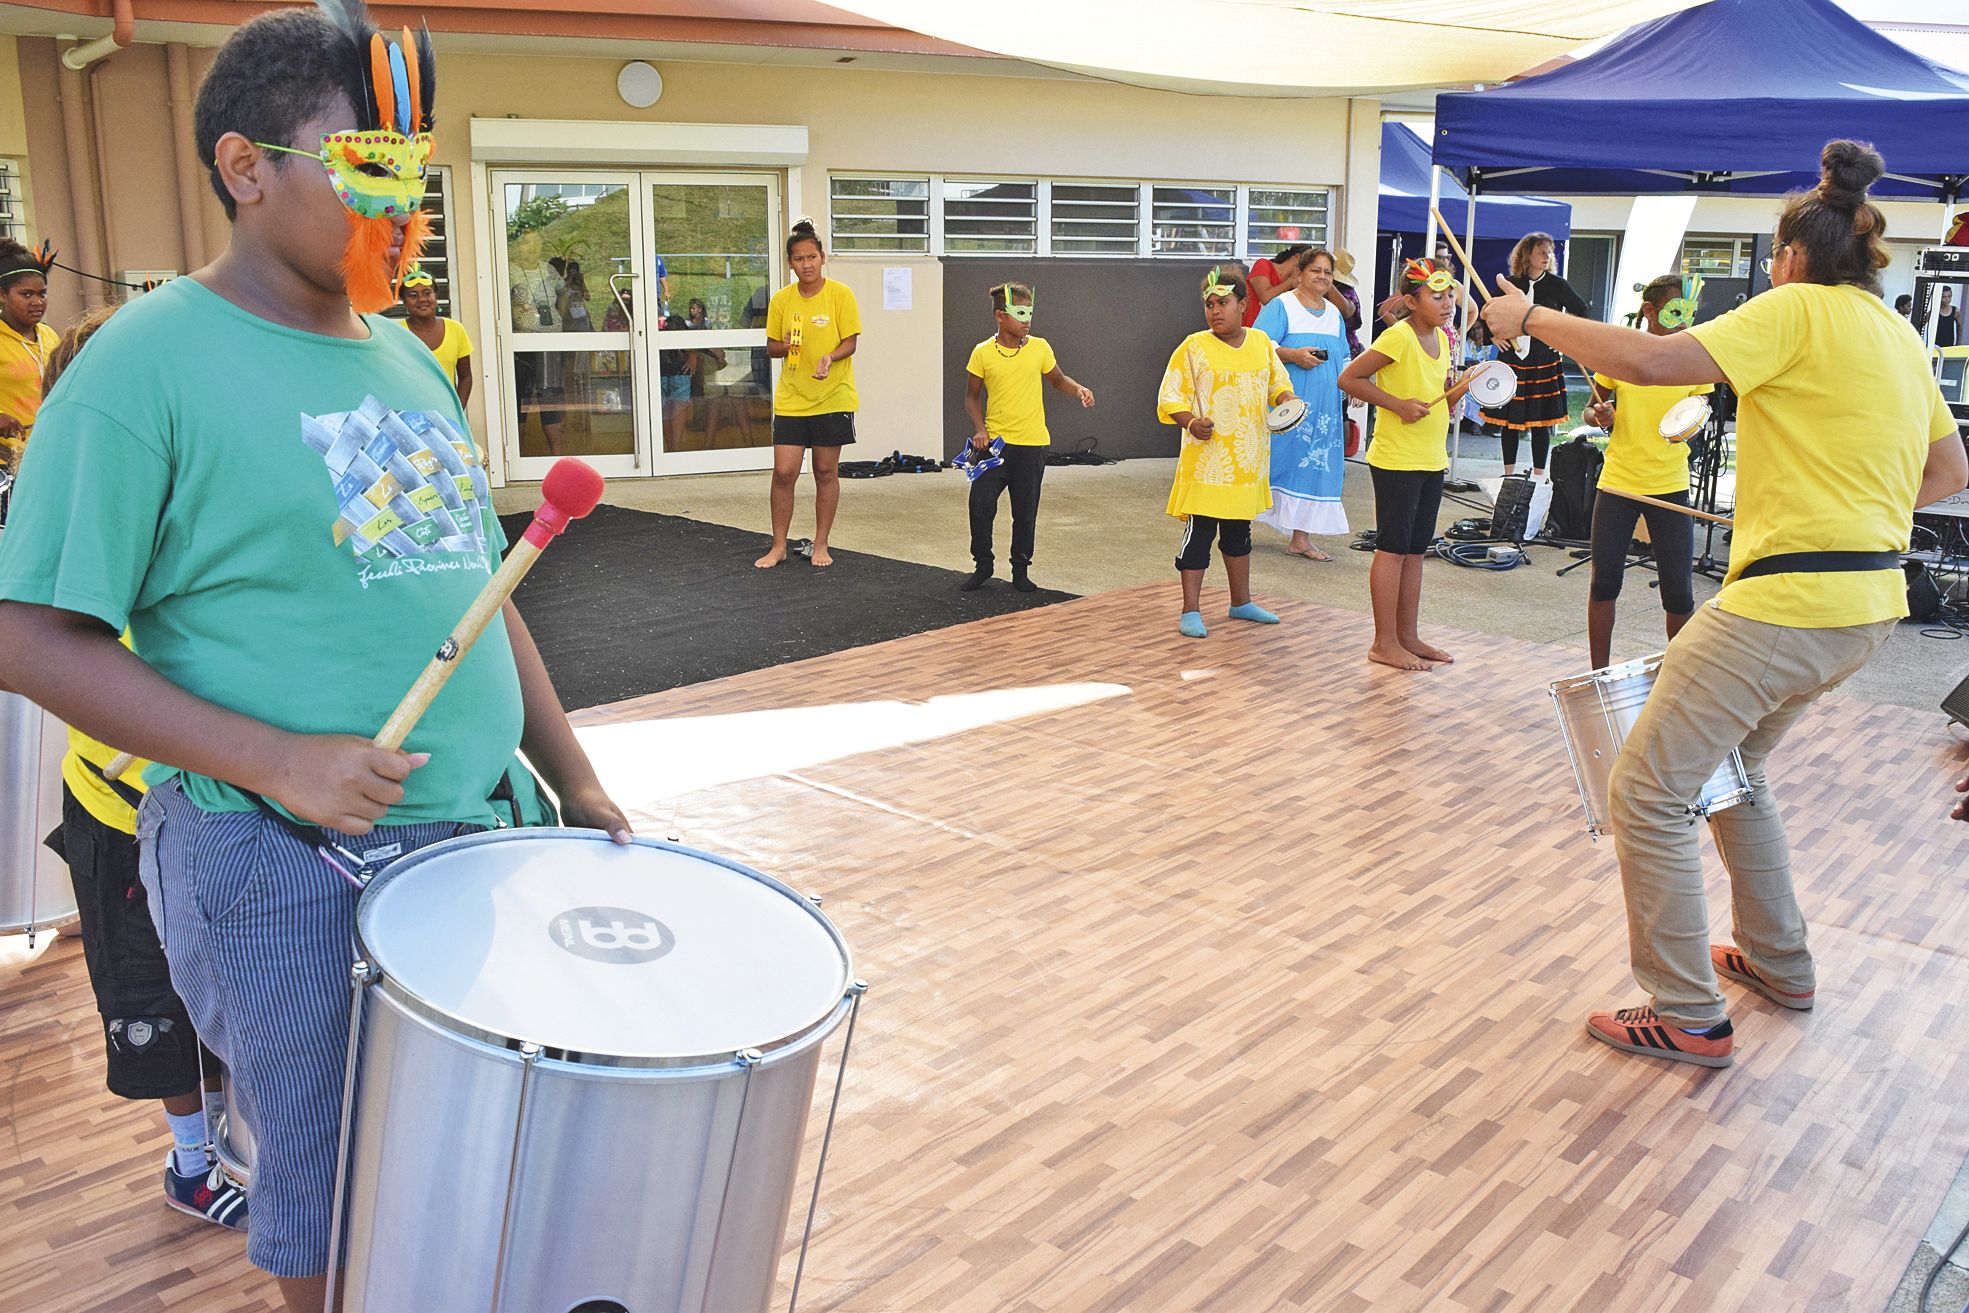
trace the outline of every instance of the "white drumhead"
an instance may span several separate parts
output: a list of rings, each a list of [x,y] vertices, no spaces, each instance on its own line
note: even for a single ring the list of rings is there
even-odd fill
[[[1660,436],[1671,442],[1683,442],[1696,433],[1707,420],[1710,409],[1709,402],[1701,396],[1689,396],[1675,403],[1666,411],[1659,425]]]
[[[1282,402],[1267,413],[1267,427],[1274,432],[1284,432],[1296,427],[1304,418],[1308,409],[1307,403],[1301,398],[1293,397]]]
[[[1516,372],[1509,365],[1499,361],[1487,361],[1475,367],[1472,374],[1468,394],[1483,409],[1496,409],[1505,405],[1515,396],[1517,384]]]
[[[748,1048],[768,1049],[810,1029],[837,1007],[852,982],[846,946],[813,905],[774,880],[705,854],[646,839],[621,848],[594,831],[537,829],[475,835],[422,850],[382,872],[361,897],[357,932],[364,953],[397,990],[473,1031],[577,1053],[628,1059],[714,1058]]]

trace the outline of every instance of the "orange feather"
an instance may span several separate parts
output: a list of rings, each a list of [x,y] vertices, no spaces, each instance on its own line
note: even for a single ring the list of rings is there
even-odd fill
[[[349,237],[339,268],[352,307],[359,313],[379,313],[393,304],[395,271],[388,267],[388,249],[392,241],[394,225],[389,218],[365,218],[348,210]]]
[[[373,91],[379,116],[378,126],[385,130],[391,130],[395,124],[394,84],[390,69],[387,43],[379,32],[371,35],[370,57]]]

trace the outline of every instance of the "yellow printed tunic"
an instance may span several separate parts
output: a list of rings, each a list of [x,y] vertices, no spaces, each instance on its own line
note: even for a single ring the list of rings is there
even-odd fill
[[[1216,430],[1207,442],[1183,433],[1178,468],[1166,512],[1179,519],[1199,514],[1227,520],[1250,520],[1273,504],[1269,485],[1270,437],[1265,418],[1274,398],[1292,395],[1291,382],[1269,336],[1254,328],[1246,328],[1242,345],[1233,349],[1207,330],[1192,334],[1173,352],[1159,391],[1157,413],[1163,423],[1173,423],[1173,415],[1185,411],[1212,421]]]

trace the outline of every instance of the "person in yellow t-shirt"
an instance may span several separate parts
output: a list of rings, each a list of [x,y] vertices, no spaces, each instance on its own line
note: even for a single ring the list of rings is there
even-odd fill
[[[1631,964],[1650,1004],[1589,1015],[1588,1034],[1623,1051],[1713,1067],[1730,1065],[1735,1041],[1717,976],[1729,977],[1788,1009],[1812,1007],[1817,975],[1793,884],[1784,824],[1766,776],[1766,760],[1806,707],[1865,663],[1907,612],[1899,559],[1916,509],[1969,485],[1969,457],[1918,340],[1881,299],[1878,274],[1889,262],[1884,217],[1866,194],[1886,166],[1870,145],[1834,140],[1822,152],[1820,185],[1787,200],[1776,228],[1769,291],[1686,333],[1656,336],[1535,307],[1514,289],[1493,300],[1483,313],[1495,336],[1532,335],[1612,377],[1657,386],[1728,382],[1739,396],[1735,530],[1725,584],[1669,644],[1653,688],[1611,771],[1609,803],[1628,914]],[[1697,835],[1688,806],[1733,747],[1740,750],[1753,796],[1707,818],[1730,876],[1736,936],[1732,944],[1705,944],[1708,913]],[[1865,387],[1833,362],[1867,361]]]
[[[38,256],[13,239],[0,239],[0,471],[15,469],[31,432],[43,395],[43,375],[47,359],[61,337],[43,322],[48,306],[48,272],[52,265],[53,253]]]
[[[218,1099],[219,1065],[203,1047],[185,1005],[172,986],[169,969],[139,873],[136,810],[145,796],[141,760],[128,764],[115,782],[104,776],[117,751],[71,727],[68,750],[62,759],[63,801],[60,843],[77,899],[85,964],[104,1029],[107,1089],[130,1101],[159,1101],[174,1142],[164,1173],[166,1206],[239,1231],[247,1226],[246,1194],[208,1156],[207,1098]],[[116,307],[94,310],[59,337],[48,355],[43,383],[50,394],[69,363]]]
[[[1385,329],[1342,373],[1338,385],[1348,396],[1378,408],[1373,438],[1367,452],[1376,503],[1376,546],[1369,579],[1375,634],[1367,659],[1403,670],[1427,671],[1454,658],[1419,637],[1419,603],[1425,555],[1433,541],[1448,460],[1446,441],[1450,418],[1467,385],[1448,386],[1453,353],[1444,326],[1455,305],[1455,274],[1429,259],[1411,259],[1403,266],[1400,295],[1408,313]]]
[[[833,564],[828,542],[839,499],[838,467],[842,447],[855,442],[854,421],[858,403],[852,359],[862,330],[856,297],[845,285],[824,277],[825,251],[811,221],[803,218],[795,222],[786,244],[787,259],[797,281],[773,294],[766,315],[767,354],[783,362],[774,397],[774,466],[770,498],[773,538],[769,551],[754,562],[759,569],[777,566],[787,554],[795,488],[804,456],[812,451],[816,524],[810,560],[818,568]]]
[[[1094,393],[1064,374],[1048,341],[1030,333],[1035,293],[1025,284],[1009,282],[990,289],[997,332],[974,347],[967,363],[966,408],[975,429],[969,444],[977,454],[988,451],[993,439],[1002,440],[1001,463],[978,472],[970,482],[969,511],[974,572],[959,586],[961,592],[979,589],[993,575],[993,530],[999,498],[1009,487],[1012,507],[1012,586],[1023,593],[1037,590],[1028,573],[1035,549],[1036,519],[1050,439],[1045,417],[1043,382],[1076,397],[1084,408],[1094,406]]]
[[[1624,579],[1627,552],[1638,520],[1645,515],[1668,636],[1672,640],[1693,612],[1693,521],[1688,516],[1608,493],[1615,488],[1689,506],[1689,456],[1686,444],[1663,439],[1660,423],[1670,408],[1688,397],[1712,392],[1710,384],[1645,387],[1597,375],[1593,381],[1598,399],[1584,413],[1585,422],[1611,430],[1590,530],[1592,561],[1588,623],[1592,669],[1609,665],[1616,606]],[[1657,337],[1683,331],[1694,318],[1698,279],[1686,284],[1682,275],[1664,275],[1647,283],[1634,323]]]
[[[438,301],[433,276],[421,267],[406,273],[402,281],[401,298],[406,314],[403,324],[431,350],[453,383],[462,405],[468,403],[474,384],[472,357],[473,345],[464,326],[456,320],[438,315]]]
[[[1214,537],[1221,549],[1231,596],[1230,618],[1275,625],[1279,617],[1250,599],[1251,520],[1272,505],[1269,482],[1270,434],[1266,421],[1268,409],[1292,397],[1292,383],[1268,335],[1243,325],[1247,289],[1243,276],[1214,267],[1201,284],[1206,329],[1188,336],[1173,352],[1158,392],[1157,416],[1183,431],[1178,467],[1166,511],[1185,523],[1176,565],[1181,581],[1183,600],[1178,629],[1184,636],[1201,639],[1208,634],[1200,611],[1202,582]]]

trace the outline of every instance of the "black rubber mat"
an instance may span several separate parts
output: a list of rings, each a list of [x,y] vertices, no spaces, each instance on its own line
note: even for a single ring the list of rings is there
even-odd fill
[[[592,706],[1060,601],[1072,596],[1058,591],[1015,592],[1004,575],[971,594],[956,591],[967,573],[835,549],[833,566],[819,570],[797,555],[769,571],[752,567],[771,541],[765,535],[695,520],[604,505],[571,527],[538,561],[515,595],[563,702],[570,709]],[[532,517],[523,513],[501,518],[509,539],[517,539]]]

